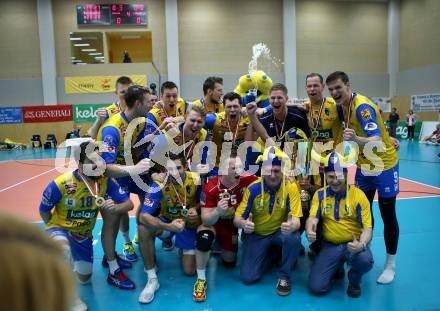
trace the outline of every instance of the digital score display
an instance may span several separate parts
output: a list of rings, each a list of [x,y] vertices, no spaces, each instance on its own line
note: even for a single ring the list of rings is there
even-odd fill
[[[147,25],[147,17],[145,4],[86,4],[82,5],[77,5],[77,23],[79,26],[92,25],[98,26],[125,25],[139,25],[143,26]]]
[[[145,5],[143,4],[115,4],[111,6],[111,25],[147,25],[147,19]]]
[[[86,4],[84,5],[77,5],[77,25],[110,25],[110,5],[90,4]]]

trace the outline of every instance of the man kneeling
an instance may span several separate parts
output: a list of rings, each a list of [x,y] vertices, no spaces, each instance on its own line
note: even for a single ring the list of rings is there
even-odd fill
[[[144,289],[139,296],[139,303],[150,303],[154,298],[155,293],[159,288],[159,282],[156,274],[155,251],[155,238],[169,240],[175,233],[176,237],[176,247],[182,250],[182,263],[185,275],[195,275],[195,250],[197,235],[197,228],[201,222],[198,210],[198,203],[200,195],[199,175],[194,173],[185,171],[186,165],[186,159],[182,156],[176,156],[171,154],[167,164],[167,169],[169,174],[168,179],[164,184],[158,181],[153,183],[146,197],[139,215],[138,226],[139,245],[144,262],[144,268],[148,276],[148,281]]]
[[[276,147],[268,147],[262,157],[263,162],[262,171],[262,176],[245,190],[243,198],[235,214],[234,224],[246,233],[240,275],[244,284],[256,283],[280,256],[281,262],[278,272],[279,279],[276,287],[279,295],[289,295],[291,290],[290,273],[298,257],[300,241],[299,229],[302,212],[298,187],[294,182],[286,181],[281,167],[282,161],[286,164],[289,160],[286,154]],[[274,247],[281,248],[281,256],[277,253],[271,251]]]
[[[361,295],[360,283],[362,276],[373,267],[373,257],[368,245],[371,240],[372,232],[372,219],[368,200],[363,191],[353,186],[347,186],[347,168],[341,166],[342,157],[334,151],[330,156],[324,168],[327,186],[318,190],[313,197],[311,210],[306,226],[308,240],[312,242],[316,240],[316,228],[319,221],[323,223],[323,242],[322,249],[311,269],[308,286],[311,293],[318,295],[327,293],[330,289],[331,281],[344,275],[343,265],[345,261],[352,266],[348,274],[349,283],[347,291],[348,296],[356,298]]]

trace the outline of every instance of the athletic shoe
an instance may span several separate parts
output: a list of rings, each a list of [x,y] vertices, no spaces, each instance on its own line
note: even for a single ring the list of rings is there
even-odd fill
[[[206,294],[207,284],[206,280],[198,279],[194,285],[193,296],[194,301],[198,302],[202,302],[206,300]]]
[[[125,269],[127,269],[132,268],[132,264],[128,261],[123,259],[117,254],[116,255],[116,259],[118,264],[120,268]],[[106,268],[110,267],[109,266],[105,255],[104,254],[102,261],[102,266]]]
[[[116,270],[114,274],[108,273],[107,281],[109,284],[124,290],[132,290],[136,288],[135,283],[129,279],[127,275],[120,269],[120,268]]]
[[[348,296],[353,298],[357,298],[361,296],[361,290],[360,286],[356,286],[349,283],[347,290],[347,294]]]
[[[172,239],[166,239],[162,240],[162,249],[165,251],[170,251],[174,249],[174,244]]]
[[[283,296],[289,295],[291,291],[291,286],[290,282],[284,279],[279,279],[276,287],[278,295]]]
[[[135,251],[133,244],[130,242],[126,243],[124,243],[123,248],[123,253],[126,261],[134,262],[138,260],[138,257]]]
[[[138,300],[141,303],[146,304],[151,302],[154,298],[155,293],[160,287],[160,285],[157,278],[152,278],[150,279],[149,279],[145,287],[140,294]]]
[[[139,245],[138,236],[138,234],[136,233],[132,241],[132,243],[136,245],[137,247]]]
[[[86,305],[77,295],[74,300],[73,304],[70,309],[72,311],[87,311],[88,309],[87,305]]]

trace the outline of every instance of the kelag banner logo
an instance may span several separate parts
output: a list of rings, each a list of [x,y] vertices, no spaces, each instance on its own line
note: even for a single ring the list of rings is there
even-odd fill
[[[110,103],[103,103],[101,104],[79,104],[73,105],[73,119],[75,123],[81,123],[94,122],[96,118],[97,110],[99,108],[106,107],[110,105]]]

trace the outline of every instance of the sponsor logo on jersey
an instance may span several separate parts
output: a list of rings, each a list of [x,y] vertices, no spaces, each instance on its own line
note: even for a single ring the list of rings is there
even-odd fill
[[[367,120],[372,118],[371,115],[371,113],[369,109],[364,109],[361,111],[361,115],[363,119],[363,120]]]
[[[377,124],[373,122],[370,122],[365,125],[365,130],[370,131],[376,130],[378,128]]]
[[[98,209],[95,210],[79,210],[81,211],[75,210],[68,210],[67,215],[67,219],[95,219],[99,211]]]

